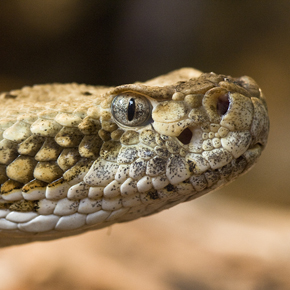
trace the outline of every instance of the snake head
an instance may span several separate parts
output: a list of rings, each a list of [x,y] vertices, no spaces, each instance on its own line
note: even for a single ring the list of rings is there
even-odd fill
[[[167,157],[174,158],[175,163],[166,162],[166,176],[171,184],[175,185],[188,179],[201,178],[202,174],[228,170],[230,167],[234,172],[236,167],[239,167],[239,173],[234,173],[216,184],[224,184],[226,180],[245,172],[255,163],[266,145],[269,131],[269,121],[266,103],[262,91],[252,78],[245,76],[237,78],[211,73],[205,73],[196,78],[167,85],[163,87],[149,87],[140,84],[128,85],[117,87],[116,94],[112,103],[112,116],[122,129],[140,132],[140,136],[146,135],[147,139],[154,140],[149,145],[146,139],[144,145],[150,147],[157,152],[168,152]],[[181,169],[177,172],[173,167],[179,164]]]

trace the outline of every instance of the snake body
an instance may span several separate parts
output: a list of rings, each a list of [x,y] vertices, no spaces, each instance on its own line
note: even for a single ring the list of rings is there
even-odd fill
[[[211,73],[202,73],[194,69],[184,68],[146,82],[110,87],[99,87],[76,84],[57,84],[37,85],[1,94],[0,129],[1,136],[0,147],[0,245],[4,246],[40,240],[50,240],[108,226],[114,223],[128,221],[152,214],[197,197],[225,185],[247,171],[257,160],[266,144],[269,128],[269,120],[265,101],[262,92],[254,80],[246,76],[237,78]]]

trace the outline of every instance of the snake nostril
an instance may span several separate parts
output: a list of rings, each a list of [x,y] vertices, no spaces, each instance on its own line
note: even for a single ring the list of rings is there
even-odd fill
[[[217,104],[217,112],[222,116],[226,114],[228,110],[230,103],[229,97],[228,93],[226,94],[224,94],[218,97]]]
[[[180,135],[177,137],[179,141],[180,141],[185,145],[189,144],[192,137],[192,133],[190,129],[188,128],[186,128],[186,129],[182,131]]]

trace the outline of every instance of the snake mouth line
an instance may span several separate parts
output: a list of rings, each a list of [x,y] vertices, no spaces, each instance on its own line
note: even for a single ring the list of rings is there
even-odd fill
[[[260,147],[261,151],[262,150],[265,148],[265,144],[264,146],[261,142],[258,142],[248,147],[248,151],[250,149],[252,149],[256,147]]]
[[[184,129],[181,133],[177,138],[177,139],[185,145],[189,144],[191,140],[193,135],[190,129],[188,128]]]

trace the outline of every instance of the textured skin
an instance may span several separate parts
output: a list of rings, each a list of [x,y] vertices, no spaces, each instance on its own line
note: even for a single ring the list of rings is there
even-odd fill
[[[74,84],[59,84],[39,85],[1,94],[0,130],[1,134],[0,149],[0,180],[1,184],[0,207],[0,245],[4,246],[40,240],[47,240],[76,234],[89,230],[105,227],[114,223],[127,221],[158,212],[182,202],[191,200],[230,182],[253,166],[266,145],[269,128],[267,108],[261,90],[251,78],[245,77],[234,79],[225,75],[205,74],[193,69],[185,68],[146,82],[109,88]]]

